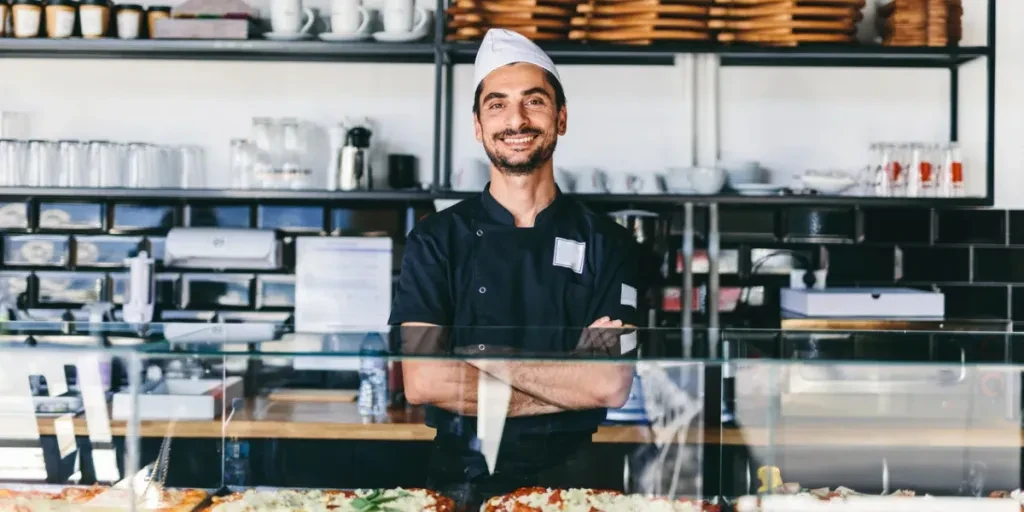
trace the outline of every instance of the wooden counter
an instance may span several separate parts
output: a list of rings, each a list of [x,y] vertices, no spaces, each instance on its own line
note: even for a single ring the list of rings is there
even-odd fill
[[[431,441],[435,431],[424,425],[422,409],[392,410],[386,423],[363,424],[355,403],[328,403],[282,402],[253,399],[225,425],[220,420],[175,422],[172,436],[184,438],[219,438],[223,435],[230,437],[260,439],[376,440],[384,441]],[[1021,428],[1012,422],[978,425],[966,429],[963,425],[921,427],[922,423],[914,424],[874,421],[839,420],[826,424],[791,423],[769,428],[757,426],[741,428],[703,429],[703,442],[713,444],[763,446],[779,445],[802,446],[880,446],[989,447],[1020,448],[1024,445]],[[651,428],[644,426],[601,426],[593,438],[598,443],[651,443],[653,439]],[[140,434],[145,437],[165,437],[170,423],[164,421],[143,421]],[[39,427],[41,435],[55,435],[53,419],[39,419]],[[89,435],[85,419],[79,416],[74,420],[76,435]],[[125,435],[127,429],[124,421],[113,421],[112,428],[114,435]],[[696,441],[701,432],[690,432],[691,442]]]

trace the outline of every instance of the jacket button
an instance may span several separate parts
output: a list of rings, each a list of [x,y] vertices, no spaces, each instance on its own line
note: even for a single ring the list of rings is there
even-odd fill
[[[481,286],[478,290],[480,294],[482,294],[486,293],[486,287]]]
[[[480,237],[483,235],[483,231],[481,230],[477,230],[476,233],[477,236]]]

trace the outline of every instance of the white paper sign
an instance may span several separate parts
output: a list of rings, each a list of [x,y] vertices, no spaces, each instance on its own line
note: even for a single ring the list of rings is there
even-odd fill
[[[295,315],[297,332],[363,332],[379,330],[388,323],[391,306],[392,276],[392,239],[380,237],[298,237],[296,245],[296,302]]]

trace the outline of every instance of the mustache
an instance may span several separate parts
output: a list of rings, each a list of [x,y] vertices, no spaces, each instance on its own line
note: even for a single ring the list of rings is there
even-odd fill
[[[541,135],[544,133],[542,131],[536,128],[525,128],[520,130],[505,130],[501,132],[494,134],[493,138],[498,140],[506,138],[513,137],[528,135]]]

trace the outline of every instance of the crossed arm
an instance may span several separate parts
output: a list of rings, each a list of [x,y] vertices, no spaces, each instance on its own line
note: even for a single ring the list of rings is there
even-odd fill
[[[477,359],[460,362],[452,361],[406,360],[403,364],[406,398],[410,403],[434,405],[461,415],[473,416],[477,414],[477,392],[480,375],[484,373],[508,383],[513,389],[508,413],[509,417],[548,414],[566,410],[621,407],[627,398],[632,380],[632,365],[601,362],[583,364],[560,362],[515,362]],[[623,324],[605,317],[592,324],[590,329],[606,329],[616,338]],[[425,328],[429,331],[439,332],[440,328],[429,324],[405,323],[402,328]],[[584,340],[584,345],[592,340]]]

